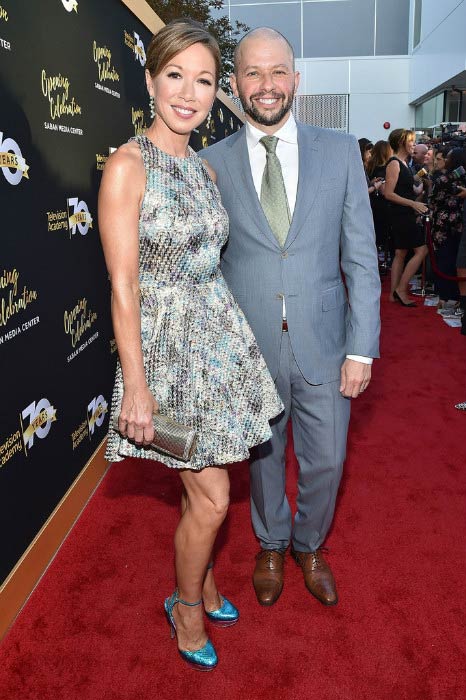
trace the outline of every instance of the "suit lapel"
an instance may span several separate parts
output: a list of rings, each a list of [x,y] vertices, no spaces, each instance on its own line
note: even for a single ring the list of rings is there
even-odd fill
[[[309,212],[317,195],[321,174],[323,159],[322,146],[318,138],[318,130],[298,123],[299,174],[296,201],[292,220],[285,244],[285,249],[290,247],[300,231],[306,220]]]
[[[242,203],[249,214],[252,220],[257,222],[261,231],[264,231],[268,238],[276,247],[280,247],[272,231],[266,218],[256,192],[252,176],[247,145],[246,134],[246,129],[243,127],[235,134],[236,138],[232,137],[228,144],[231,151],[230,157],[225,158],[225,165],[231,177],[233,185],[239,196]]]

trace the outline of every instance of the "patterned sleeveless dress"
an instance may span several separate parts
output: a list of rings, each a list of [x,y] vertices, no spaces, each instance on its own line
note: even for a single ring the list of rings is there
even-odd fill
[[[200,470],[205,467],[241,461],[249,457],[249,448],[268,440],[271,435],[269,421],[284,409],[248,323],[232,296],[220,271],[220,252],[228,237],[228,217],[221,203],[220,195],[201,159],[191,148],[187,158],[174,157],[158,149],[147,136],[134,137],[141,151],[146,173],[146,186],[139,219],[139,269],[142,347],[147,383],[160,406],[160,412],[186,425],[194,427],[198,434],[197,448],[190,462],[182,462],[146,447],[138,447],[110,428],[106,456],[113,463],[129,456],[153,459],[173,468]],[[118,361],[109,425],[119,413],[123,392],[122,370]]]

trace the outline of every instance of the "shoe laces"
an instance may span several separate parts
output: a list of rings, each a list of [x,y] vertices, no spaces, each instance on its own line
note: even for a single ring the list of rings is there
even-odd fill
[[[279,554],[283,558],[284,554],[278,550],[260,550],[256,556],[256,560],[260,560],[260,559],[264,560],[265,564],[268,568],[272,568],[274,563],[274,555]]]
[[[324,568],[325,561],[322,559],[322,554],[326,553],[327,554],[330,550],[326,547],[320,547],[314,552],[310,552],[311,562],[311,568],[313,571],[319,569]]]

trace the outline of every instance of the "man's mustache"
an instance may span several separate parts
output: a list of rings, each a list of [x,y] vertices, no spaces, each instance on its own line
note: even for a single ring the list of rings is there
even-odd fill
[[[250,98],[251,100],[263,98],[265,97],[269,99],[284,99],[285,95],[281,93],[262,92],[262,93],[253,94]]]

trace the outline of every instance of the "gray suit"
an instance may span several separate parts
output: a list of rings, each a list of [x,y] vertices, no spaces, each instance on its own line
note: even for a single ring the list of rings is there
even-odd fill
[[[244,127],[237,133],[201,152],[216,172],[223,203],[230,217],[230,236],[222,256],[222,271],[233,294],[246,315],[285,405],[285,413],[273,423],[273,439],[253,452],[251,465],[251,495],[253,526],[263,548],[286,548],[291,538],[296,551],[314,551],[323,541],[331,522],[345,454],[350,402],[339,394],[340,369],[346,354],[378,357],[380,285],[371,211],[359,148],[354,137],[324,129],[298,124],[299,178],[294,214],[284,248],[279,246],[266,219],[253,184]],[[290,509],[285,494],[284,458],[287,420],[291,414],[295,452],[300,466],[296,519],[292,529]],[[282,301],[284,295],[289,333],[282,333]]]

